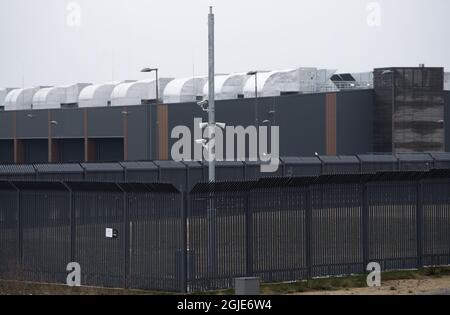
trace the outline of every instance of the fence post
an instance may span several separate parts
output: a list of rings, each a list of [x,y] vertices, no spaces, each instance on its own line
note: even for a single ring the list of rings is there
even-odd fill
[[[363,182],[360,184],[361,196],[361,202],[362,222],[363,256],[363,268],[362,272],[364,273],[366,272],[366,268],[369,262],[369,246],[368,233],[369,225],[368,227],[369,215],[368,194],[368,190],[367,183]]]
[[[417,235],[417,264],[418,268],[422,268],[424,264],[423,263],[423,185],[422,180],[418,180],[417,185],[417,204],[416,209],[417,213],[416,213]]]
[[[189,193],[184,191],[180,186],[181,206],[181,211],[180,215],[181,223],[181,260],[180,289],[181,293],[188,293],[187,283],[188,283],[187,261],[188,261],[187,254],[188,256],[188,237],[187,233],[188,233],[187,225],[188,215],[187,215],[189,204]]]
[[[246,234],[245,232],[246,250],[246,276],[249,277],[253,276],[253,214],[252,207],[250,207],[250,197],[251,190],[246,192],[245,206]]]
[[[306,242],[305,251],[307,271],[307,275],[308,279],[312,278],[312,209],[311,186],[309,183],[306,189],[306,207],[305,216],[306,222],[305,226]]]

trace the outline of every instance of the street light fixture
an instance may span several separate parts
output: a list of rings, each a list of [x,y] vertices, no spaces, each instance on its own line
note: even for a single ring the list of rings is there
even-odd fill
[[[156,74],[156,102],[159,103],[159,83],[158,68],[145,68],[140,71],[143,73],[148,73],[155,72]]]
[[[258,81],[257,77],[258,75],[258,71],[251,71],[247,72],[248,77],[249,76],[254,76],[255,78],[255,126],[258,127],[259,127],[258,113],[258,87],[257,85]]]

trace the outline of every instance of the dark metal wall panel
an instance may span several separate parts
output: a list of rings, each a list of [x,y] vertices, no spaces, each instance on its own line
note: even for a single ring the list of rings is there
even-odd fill
[[[88,109],[88,138],[96,138],[123,137],[123,115],[124,107],[108,107],[106,108],[92,108]]]
[[[81,164],[85,171],[85,180],[91,182],[97,182],[95,181],[104,182],[120,182],[124,181],[124,169],[120,164],[116,163],[85,163]]]
[[[13,280],[20,276],[18,273],[18,250],[19,246],[18,223],[18,200],[16,191],[9,189],[5,190],[0,188],[0,251],[0,277],[3,279],[9,279]]]
[[[22,111],[16,111],[17,118],[16,119],[17,123],[16,127],[17,133],[17,138],[30,139],[48,139],[48,128],[49,124],[48,117],[48,110],[26,110]]]
[[[128,116],[127,115],[128,123],[128,161],[151,160],[150,151],[151,142],[150,115],[150,106],[136,106],[127,108]]]
[[[424,266],[450,265],[450,181],[444,181],[442,182],[424,182],[423,187],[423,244]]]
[[[446,152],[450,152],[450,91],[444,91],[444,98],[445,106],[444,110],[445,130],[445,138],[446,148]]]
[[[322,164],[320,160],[316,157],[306,158],[296,158],[292,157],[290,158],[282,158],[283,166],[283,176],[290,177],[315,176],[319,176],[322,171]]]
[[[358,155],[358,159],[361,161],[361,173],[370,173],[388,171],[399,171],[399,164],[398,160],[395,156],[389,155]]]
[[[326,95],[326,119],[325,117],[326,123],[326,155],[337,155],[337,104],[337,100],[336,93],[330,93]]]
[[[65,284],[67,275],[66,270],[67,264],[71,262],[70,251],[70,197],[68,192],[55,191],[49,190],[27,190],[21,191],[20,208],[20,214],[22,221],[23,255],[22,258],[22,271],[24,280],[40,282],[61,283]]]
[[[153,162],[147,161],[149,162],[124,162],[120,163],[124,169],[126,176],[126,181],[131,182],[157,183],[159,179],[159,171],[157,166]]]
[[[396,156],[399,160],[400,170],[403,171],[426,171],[430,170],[434,168],[434,161],[432,157],[428,154],[400,154]]]
[[[14,141],[12,140],[0,140],[0,163],[14,163]]]
[[[64,139],[52,140],[57,143],[58,149],[58,157],[57,161],[64,163],[72,163],[84,161],[84,139],[79,139],[73,138],[75,139]]]
[[[122,193],[110,192],[84,192],[73,192],[73,204],[76,218],[75,247],[75,261],[80,264],[82,272],[82,283],[86,285],[115,287],[124,287],[125,283],[125,248],[126,232],[124,229],[124,197]],[[106,228],[114,229],[118,231],[118,238],[106,238]]]
[[[369,261],[374,261],[381,264],[382,270],[415,268],[418,266],[417,245],[417,186],[412,182],[392,182],[369,183],[367,188],[368,200],[368,235]]]
[[[450,169],[450,153],[432,153],[430,154],[434,161],[434,169]]]
[[[30,164],[37,163],[48,163],[48,140],[44,139],[29,139],[23,140],[24,150],[24,163]]]
[[[283,156],[312,156],[316,153],[324,155],[326,150],[325,145],[325,94],[314,94],[306,95],[286,96],[277,98],[276,109],[276,125],[280,126],[280,154]]]
[[[32,181],[36,180],[36,171],[33,165],[16,165],[18,164],[2,165],[0,163],[0,180],[6,180],[21,181],[19,180],[28,181]]]
[[[124,160],[124,142],[123,138],[98,138],[94,140],[95,145],[94,156],[96,162],[116,162]]]
[[[217,162],[216,165],[216,180],[219,181],[233,181],[244,180],[245,178],[244,162],[239,162],[235,161],[237,162]],[[204,161],[204,166],[207,170],[208,166],[208,163]]]
[[[10,111],[0,111],[0,139],[10,139],[14,137],[13,124],[13,117],[14,113]]]
[[[374,151],[373,142],[374,94],[374,90],[363,90],[359,91],[353,91],[337,93],[337,155],[369,153]]]
[[[312,276],[340,275],[345,274],[360,273],[364,271],[363,250],[362,213],[360,188],[358,184],[325,185],[313,186],[311,189],[311,217]]]
[[[52,138],[84,138],[84,109],[59,109],[57,110],[52,110],[51,113],[52,120],[56,121],[58,123],[56,125],[52,125]]]
[[[319,156],[322,161],[322,174],[330,175],[333,174],[356,174],[360,173],[360,169],[361,167],[360,162],[356,156]]]

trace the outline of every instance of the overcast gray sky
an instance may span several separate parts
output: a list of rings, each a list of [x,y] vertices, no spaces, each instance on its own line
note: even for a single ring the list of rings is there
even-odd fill
[[[100,83],[104,81],[145,78],[139,71],[144,66],[159,66],[162,76],[181,77],[207,74],[207,14],[209,5],[215,5],[216,21],[216,72],[221,73],[247,71],[251,69],[267,70],[309,66],[333,68],[348,72],[365,71],[382,66],[413,66],[423,63],[430,66],[443,66],[450,70],[450,1],[446,0],[74,0],[0,0],[0,87],[16,87],[38,85],[57,85],[78,82]],[[77,10],[67,8],[70,2],[78,3],[81,10],[79,27],[73,17]],[[367,6],[371,2],[379,3],[380,11]]]

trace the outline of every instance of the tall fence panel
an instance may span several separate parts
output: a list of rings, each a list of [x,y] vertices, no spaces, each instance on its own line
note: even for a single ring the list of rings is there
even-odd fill
[[[267,282],[278,282],[306,278],[308,274],[306,217],[308,198],[308,186],[300,187],[280,188],[276,189],[268,188],[258,188],[250,193],[250,205],[252,229],[250,233],[252,249],[249,253],[252,264],[252,274],[260,277]]]
[[[395,269],[415,268],[418,266],[417,229],[417,204],[418,200],[417,189],[417,183],[412,181],[383,181],[367,183],[368,205],[369,210],[368,237],[369,260],[381,263],[382,270]]]
[[[188,285],[190,291],[198,291],[225,288],[233,286],[233,278],[246,276],[246,223],[247,193],[232,189],[231,191],[221,192],[202,192],[192,195],[192,205],[189,213],[188,226]],[[213,213],[208,209],[214,209]]]
[[[128,273],[128,285],[132,288],[171,291],[183,291],[185,283],[181,280],[184,275],[182,270],[184,249],[182,241],[183,225],[183,217],[180,194],[172,189],[167,189],[160,191],[155,191],[144,185],[140,185],[138,190],[134,184],[133,191],[127,194],[127,205],[129,216],[128,226],[129,232],[129,251],[127,252],[129,264]]]
[[[75,247],[74,256],[75,262],[79,263],[81,267],[82,283],[86,285],[113,287],[123,287],[125,283],[125,250],[126,234],[124,222],[125,214],[124,194],[120,188],[115,184],[83,183],[68,183],[72,191],[73,206],[75,214],[75,232],[74,239]],[[107,236],[107,230],[114,233]]]
[[[311,187],[312,213],[311,227],[312,249],[312,277],[318,276],[341,275],[361,272],[364,270],[363,263],[363,247],[362,216],[360,184],[335,183],[314,185]]]
[[[18,194],[15,188],[11,184],[2,182],[0,185],[0,262],[0,276],[4,279],[15,279],[18,275],[18,266],[19,244],[18,203]]]
[[[66,267],[70,260],[70,197],[69,193],[63,185],[59,183],[23,183],[17,185],[20,190],[20,210],[22,241],[21,260],[22,278],[29,281],[59,283],[65,283],[67,275],[66,271]]]
[[[445,265],[450,265],[450,180],[442,180],[438,181],[424,181],[423,186],[423,245],[424,265],[428,266]]]

